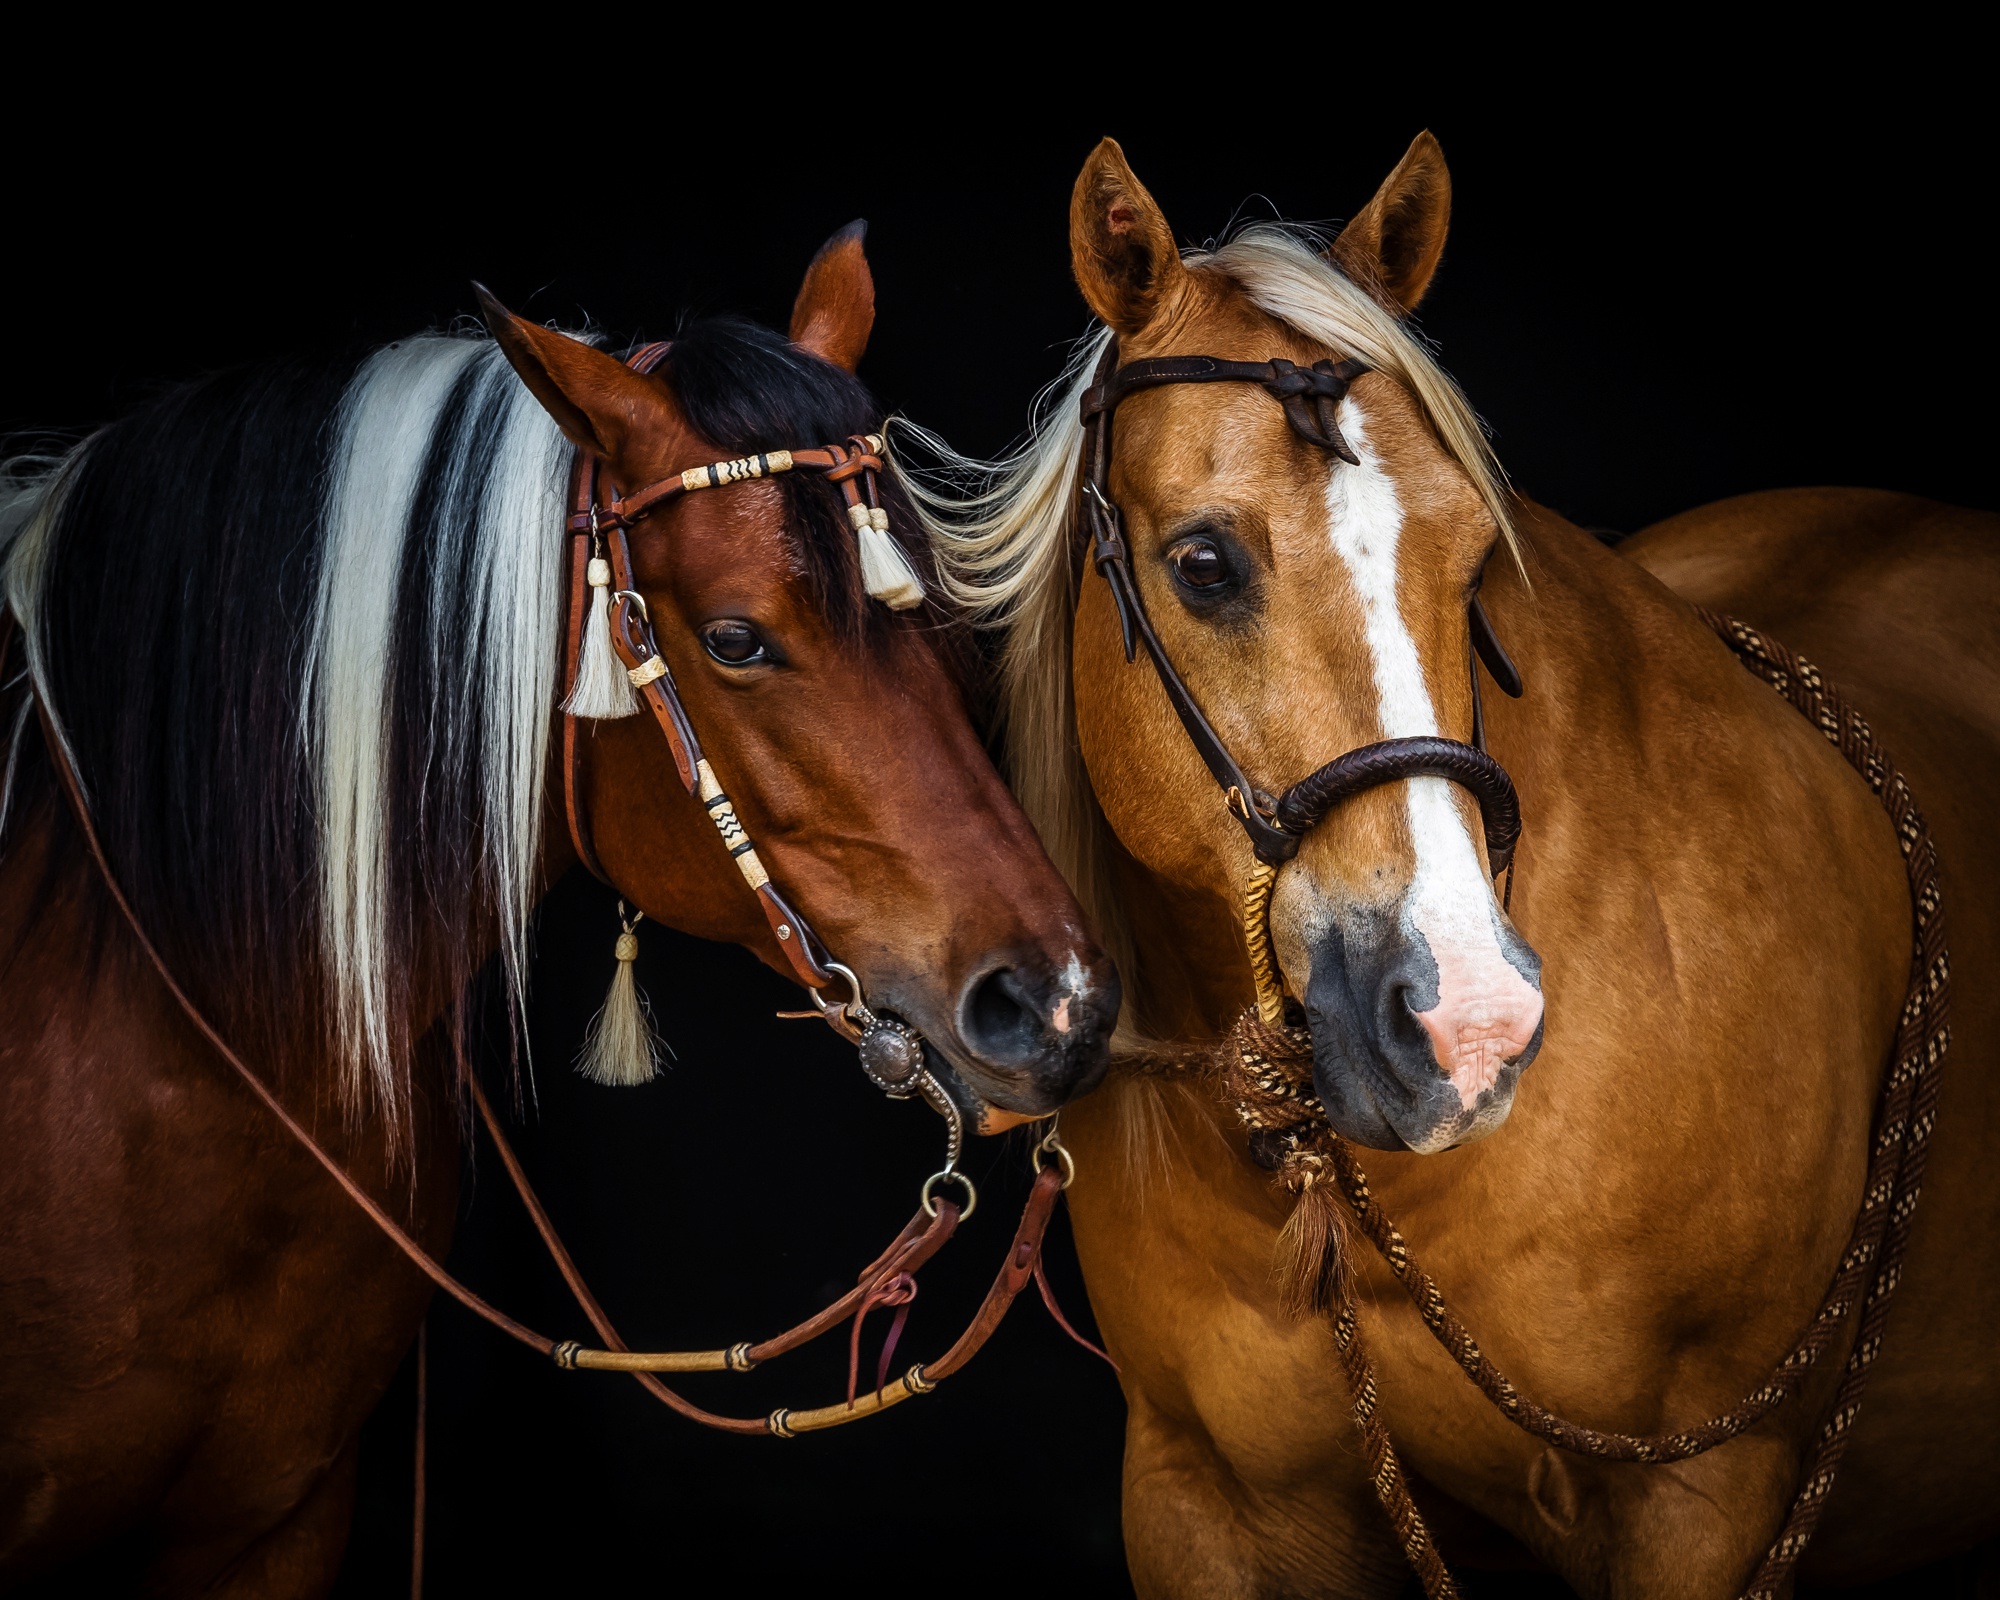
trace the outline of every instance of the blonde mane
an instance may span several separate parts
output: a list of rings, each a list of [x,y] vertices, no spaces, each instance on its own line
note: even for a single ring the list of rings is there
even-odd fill
[[[991,464],[961,457],[925,431],[898,422],[898,434],[939,463],[932,471],[900,473],[937,553],[943,584],[953,600],[1002,636],[1000,700],[1010,781],[1054,862],[1065,875],[1126,979],[1129,1026],[1144,1035],[1151,1015],[1139,952],[1109,886],[1107,829],[1082,761],[1074,726],[1071,639],[1081,565],[1074,522],[1083,433],[1077,407],[1111,333],[1100,327],[1080,343],[1060,378],[1038,398],[1025,442],[1011,455]],[[1223,273],[1261,310],[1341,358],[1355,359],[1399,382],[1418,404],[1440,443],[1470,477],[1518,561],[1510,491],[1475,413],[1417,334],[1326,259],[1315,236],[1277,224],[1259,224],[1219,248],[1185,253],[1188,267]]]

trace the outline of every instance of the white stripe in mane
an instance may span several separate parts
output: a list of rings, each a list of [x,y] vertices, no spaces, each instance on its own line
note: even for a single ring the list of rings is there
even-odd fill
[[[455,799],[477,810],[482,883],[462,886],[468,907],[482,899],[500,916],[502,965],[516,1001],[522,992],[561,621],[563,484],[569,451],[558,430],[486,338],[423,336],[385,347],[363,365],[341,400],[325,507],[325,537],[305,673],[305,747],[316,784],[321,866],[321,937],[350,1090],[371,1077],[393,1116],[401,1105],[399,1058],[418,1019],[392,1014],[402,987],[388,974],[389,917],[410,912],[391,904],[389,854],[410,844],[389,836],[394,699],[411,688],[393,680],[417,665],[396,659],[396,622],[412,563],[442,560],[441,541],[470,541],[449,552],[464,585],[432,584],[425,635],[439,692],[435,704],[416,708],[425,737],[447,753],[479,738],[468,760],[477,795]],[[448,662],[437,655],[451,607],[472,646]],[[500,425],[488,435],[471,423],[497,413]],[[461,408],[445,414],[462,379]],[[414,526],[426,506],[436,520]]]

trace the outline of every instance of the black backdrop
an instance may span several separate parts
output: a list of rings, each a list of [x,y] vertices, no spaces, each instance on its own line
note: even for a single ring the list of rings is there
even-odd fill
[[[1114,132],[1186,241],[1208,239],[1240,215],[1329,220],[1353,212],[1420,126],[1440,135],[1457,180],[1453,240],[1422,323],[1487,419],[1519,485],[1585,524],[1629,529],[1685,506],[1764,485],[1856,481],[1994,507],[1987,384],[2000,351],[1986,240],[1994,137],[1940,63],[1961,47],[1933,40],[1927,54],[1680,74],[1670,94],[1642,87],[1630,59],[1605,81],[1370,94],[1310,84],[1168,116],[1155,96],[1106,90],[1088,112],[1066,76],[873,84],[864,107],[844,73],[781,79],[743,64],[726,95],[668,81],[644,97],[532,94],[497,70],[484,92],[425,113],[426,66],[321,93],[292,84],[255,102],[144,83],[93,106],[89,136],[59,149],[24,121],[14,131],[34,203],[6,246],[0,430],[82,430],[174,377],[279,352],[364,346],[466,314],[474,276],[531,316],[658,336],[683,308],[741,310],[780,324],[812,249],[851,216],[868,217],[881,320],[863,372],[883,398],[977,452],[1003,447],[1086,318],[1066,271],[1068,185],[1095,137]],[[625,1582],[675,1589],[728,1561],[732,1591],[776,1594],[808,1581],[967,1594],[1123,1592],[1117,1496],[1122,1404],[1110,1373],[1062,1339],[1030,1297],[967,1375],[882,1421],[791,1443],[705,1436],[614,1379],[557,1373],[444,1305],[432,1313],[431,1594],[510,1594]],[[647,928],[640,968],[679,1060],[652,1088],[620,1094],[583,1085],[566,1068],[611,969],[612,915],[605,891],[574,875],[554,891],[541,917],[532,1032],[537,1098],[521,1152],[601,1296],[637,1342],[700,1347],[784,1326],[828,1294],[898,1226],[937,1149],[928,1112],[880,1102],[824,1029],[770,1018],[797,993],[738,953]],[[470,1179],[453,1269],[537,1327],[583,1332],[490,1159]],[[340,1594],[395,1593],[407,1565],[412,1378],[407,1368],[367,1432],[355,1537]],[[972,1156],[989,1208],[929,1276],[905,1349],[930,1354],[978,1296],[1025,1183],[1021,1148],[1008,1140]],[[748,1379],[690,1379],[699,1397],[734,1409],[817,1403],[843,1382],[845,1350],[828,1348]],[[1088,1308],[1060,1227],[1051,1270],[1074,1314]]]

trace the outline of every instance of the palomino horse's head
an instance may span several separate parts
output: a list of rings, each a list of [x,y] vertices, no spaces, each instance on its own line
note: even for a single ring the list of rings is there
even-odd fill
[[[1142,602],[1170,658],[1252,785],[1276,794],[1341,753],[1376,741],[1424,736],[1470,741],[1474,711],[1467,606],[1502,535],[1508,505],[1469,412],[1401,322],[1425,290],[1445,242],[1449,181],[1437,144],[1424,134],[1323,259],[1273,230],[1256,230],[1218,251],[1183,261],[1165,217],[1110,140],[1094,151],[1075,187],[1070,225],[1075,275],[1092,308],[1118,338],[1120,362],[1195,354],[1249,362],[1355,360],[1367,368],[1337,404],[1337,427],[1354,460],[1302,437],[1277,399],[1253,382],[1180,384],[1131,394],[1118,408],[1110,476]],[[1310,832],[1278,876],[1270,919],[1276,955],[1314,1035],[1317,1089],[1337,1130],[1367,1145],[1432,1152],[1492,1131],[1506,1116],[1518,1076],[1539,1047],[1543,1009],[1537,960],[1491,891],[1479,810],[1469,794],[1436,776],[1378,786],[1338,807]],[[1172,882],[1240,902],[1253,857],[1149,668],[1127,664],[1109,590],[1086,570],[1073,631],[1076,720],[1090,779],[1112,829],[1138,861]]]
[[[929,602],[897,613],[868,597],[839,491],[818,475],[801,472],[687,496],[631,527],[632,574],[689,719],[772,879],[839,960],[860,975],[871,1008],[908,1020],[944,1055],[961,1103],[988,1132],[1051,1110],[1100,1079],[1120,993],[1118,978],[994,768],[968,716],[953,620]],[[874,294],[857,224],[834,238],[808,269],[787,340],[737,322],[694,324],[649,376],[586,344],[488,307],[507,357],[570,439],[601,458],[611,481],[628,491],[722,459],[835,444],[880,427],[880,414],[852,374],[872,330]],[[742,943],[788,973],[778,945],[702,806],[678,780],[668,744],[650,715],[586,722],[580,787],[597,858],[615,887],[652,917],[701,936]],[[906,507],[885,484],[891,526],[915,531]]]

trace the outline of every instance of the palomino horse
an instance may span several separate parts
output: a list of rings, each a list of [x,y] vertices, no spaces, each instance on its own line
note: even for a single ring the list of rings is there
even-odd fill
[[[786,339],[731,319],[688,326],[652,378],[570,338],[492,312],[502,339],[416,337],[344,371],[285,368],[225,375],[176,391],[87,440],[14,514],[1,923],[0,1148],[0,1584],[281,1597],[324,1593],[345,1542],[359,1429],[413,1338],[432,1287],[343,1196],[189,1026],[113,908],[61,791],[49,738],[65,743],[112,870],[174,978],[339,1160],[435,1254],[446,1246],[455,1209],[470,991],[483,968],[519,1002],[529,918],[543,887],[574,864],[555,727],[564,661],[568,433],[628,489],[725,457],[840,441],[877,424],[853,371],[873,323],[873,288],[854,228],[815,259]],[[892,613],[865,594],[854,534],[833,483],[801,473],[692,496],[631,527],[632,581],[688,714],[773,878],[882,1009],[920,1029],[954,1100],[989,1128],[1047,1112],[1101,1075],[1118,983],[968,723],[945,612],[929,602]],[[778,940],[650,716],[584,723],[574,787],[603,873],[645,914],[787,965]],[[890,526],[914,524],[892,482],[883,489]]]
[[[1109,140],[1085,164],[1070,212],[1075,277],[1105,327],[1031,444],[956,519],[929,503],[961,597],[1007,625],[1006,706],[1014,786],[1121,962],[1141,1065],[1065,1116],[1083,1176],[1071,1194],[1080,1258],[1130,1405],[1124,1492],[1127,1550],[1142,1594],[1395,1595],[1409,1574],[1369,1482],[1329,1321],[1288,1316],[1272,1262],[1288,1215],[1229,1106],[1170,1062],[1226,1035],[1253,995],[1241,907],[1256,864],[1245,831],[1151,666],[1135,663],[1083,532],[1084,406],[1103,414],[1101,357],[1272,362],[1273,383],[1173,381],[1123,398],[1107,471],[1143,613],[1249,786],[1276,794],[1339,754],[1382,739],[1475,737],[1468,603],[1476,591],[1526,685],[1520,700],[1485,692],[1485,743],[1515,779],[1525,825],[1506,911],[1494,891],[1473,796],[1435,775],[1375,787],[1330,813],[1278,870],[1268,923],[1279,969],[1311,1029],[1316,1096],[1458,1316],[1523,1394],[1570,1419],[1636,1434],[1688,1427],[1737,1403],[1790,1347],[1825,1292],[1860,1202],[1872,1113],[1911,968],[1912,895],[1883,808],[1816,728],[1737,664],[1686,597],[1765,625],[1843,684],[1909,778],[1943,858],[1959,1007],[1926,1190],[1884,1344],[1804,1579],[1862,1579],[1971,1547],[2000,1531],[2000,1192],[1989,1166],[2000,1128],[2000,847],[1990,823],[2000,775],[2000,524],[1912,499],[1847,491],[1758,496],[1679,518],[1616,551],[1507,489],[1464,402],[1405,324],[1443,249],[1450,191],[1441,153],[1426,134],[1328,251],[1268,226],[1184,259],[1162,214]],[[1738,1439],[1670,1466],[1590,1461],[1517,1431],[1465,1378],[1358,1235],[1347,1253],[1385,1421],[1448,1557],[1543,1561],[1586,1595],[1736,1595],[1774,1539],[1846,1352],[1838,1346],[1796,1396]]]

